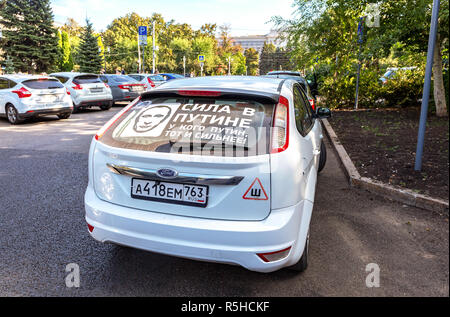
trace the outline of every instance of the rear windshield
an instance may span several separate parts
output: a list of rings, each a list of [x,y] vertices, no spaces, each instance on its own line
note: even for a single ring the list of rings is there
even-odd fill
[[[102,83],[102,82],[99,77],[100,76],[92,75],[82,75],[74,78],[73,82],[76,84],[83,84],[98,83]]]
[[[128,75],[128,77],[129,77],[136,80],[141,81],[144,77],[140,75]]]
[[[132,82],[136,81],[135,79],[130,77],[131,76],[121,75],[111,75],[113,76],[108,76],[108,79],[112,79],[113,81],[121,83],[128,82]]]
[[[223,156],[255,156],[269,153],[269,137],[274,105],[253,100],[226,98],[228,99],[212,99],[205,97],[180,97],[162,97],[154,99],[142,101],[133,107],[109,128],[101,140],[105,144],[116,147],[153,152]]]
[[[153,81],[164,81],[164,78],[162,76],[158,75],[153,75],[148,77]]]
[[[56,79],[34,79],[32,80],[27,80],[22,82],[23,85],[31,89],[52,89],[63,88],[64,86]]]

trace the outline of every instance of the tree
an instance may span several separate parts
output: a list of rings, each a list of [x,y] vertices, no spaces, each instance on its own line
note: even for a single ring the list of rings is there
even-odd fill
[[[247,74],[251,76],[257,76],[259,72],[258,73],[259,67],[259,54],[254,48],[250,48],[246,50],[244,54],[246,58]]]
[[[85,72],[98,73],[102,67],[102,59],[100,55],[98,42],[97,38],[94,34],[92,24],[87,18],[86,20],[86,26],[84,31],[81,36],[81,41],[78,50],[79,61],[80,71]]]
[[[70,71],[72,70],[74,65],[73,62],[72,54],[68,36],[67,32],[63,31],[60,31],[60,41],[61,57],[59,63],[59,67],[61,71]]]
[[[56,65],[59,53],[57,32],[53,25],[53,15],[49,0],[8,0],[0,11],[0,21],[5,39],[5,53],[11,57],[17,70],[24,72],[46,72],[50,70]]]
[[[5,64],[4,70],[5,74],[13,74],[15,72],[14,65],[12,59],[8,56],[7,56],[5,61],[4,62],[4,66]]]

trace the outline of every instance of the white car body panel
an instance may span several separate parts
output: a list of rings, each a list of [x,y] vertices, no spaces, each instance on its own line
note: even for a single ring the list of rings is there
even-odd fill
[[[64,73],[57,73],[51,74],[52,76],[68,78],[63,84],[67,89],[70,93],[70,95],[75,106],[79,106],[85,103],[105,102],[113,100],[111,89],[107,87],[104,83],[86,83],[81,85],[83,89],[79,90],[74,89],[75,84],[74,79],[79,76],[86,75],[91,75],[89,74],[78,73],[70,72]],[[97,90],[94,93],[93,90]]]
[[[16,83],[16,86],[6,89],[0,89],[0,115],[6,115],[6,105],[10,104],[14,106],[18,112],[19,115],[23,115],[30,111],[40,111],[64,109],[72,108],[71,98],[67,93],[66,88],[42,89],[34,89],[26,86],[22,83],[29,80],[50,79],[57,80],[53,77],[45,76],[19,75],[5,75],[0,77],[11,80]],[[19,98],[18,94],[12,92],[22,88],[26,89],[32,96],[24,98]]]
[[[242,158],[230,157],[196,157],[192,155],[136,151],[108,146],[93,138],[89,155],[89,181],[85,196],[86,222],[93,227],[91,236],[100,242],[111,242],[149,251],[193,259],[241,265],[250,270],[261,272],[272,272],[297,263],[304,251],[313,209],[321,142],[323,137],[320,122],[316,120],[310,132],[304,137],[298,132],[295,121],[292,88],[295,82],[288,80],[278,92],[275,84],[283,81],[270,79],[260,81],[235,77],[222,77],[218,79],[198,79],[191,88],[189,80],[174,81],[156,89],[162,91],[188,85],[188,89],[209,87],[208,80],[213,80],[216,88],[246,89],[250,92],[273,91],[289,100],[289,147],[281,153]],[[243,182],[236,186],[211,186],[211,201],[206,208],[201,208],[154,202],[134,200],[130,197],[131,176],[112,174],[106,163],[123,165],[140,168],[155,169],[163,167],[171,167],[179,171],[200,174],[243,176]],[[243,194],[257,176],[260,180],[270,199],[263,201],[243,201]],[[281,260],[266,263],[256,254],[275,252],[291,247],[289,254]]]

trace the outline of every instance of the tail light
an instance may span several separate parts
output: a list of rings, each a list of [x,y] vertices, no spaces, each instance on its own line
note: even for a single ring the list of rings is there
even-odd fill
[[[88,223],[87,224],[89,232],[91,232],[92,233],[94,229],[94,227]]]
[[[70,91],[67,89],[66,90],[67,95],[71,95]]]
[[[152,80],[148,77],[147,78],[148,82],[153,89],[155,86],[156,86]]]
[[[75,84],[72,88],[75,90],[82,90],[83,89],[81,85],[79,84]]]
[[[271,154],[279,153],[284,151],[288,148],[289,142],[289,102],[286,97],[280,96],[279,101],[276,107],[274,117],[272,135],[272,147]]]
[[[141,100],[141,97],[138,97],[121,111],[118,113],[112,118],[99,130],[95,136],[95,138],[98,142],[101,138],[112,125],[114,124],[126,113],[135,105]]]
[[[32,93],[29,91],[24,87],[23,87],[18,90],[16,90],[12,91],[12,92],[17,94],[19,98],[27,98],[32,96]]]
[[[314,99],[310,99],[309,101],[313,110],[315,110],[315,100]]]
[[[104,84],[106,88],[110,88],[110,86],[106,83],[104,83]]]
[[[146,90],[148,86],[144,84],[144,90]]]
[[[277,261],[285,258],[288,256],[291,249],[291,247],[278,251],[269,253],[261,253],[257,254],[263,261],[267,263]]]

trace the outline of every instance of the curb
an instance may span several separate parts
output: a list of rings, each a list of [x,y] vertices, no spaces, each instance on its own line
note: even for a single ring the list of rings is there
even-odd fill
[[[419,194],[407,189],[401,189],[385,183],[361,176],[332,128],[327,119],[323,119],[322,122],[325,131],[334,148],[337,153],[346,175],[349,180],[350,185],[370,192],[401,203],[423,209],[436,212],[449,214],[449,202],[444,200],[431,197],[425,195]]]

